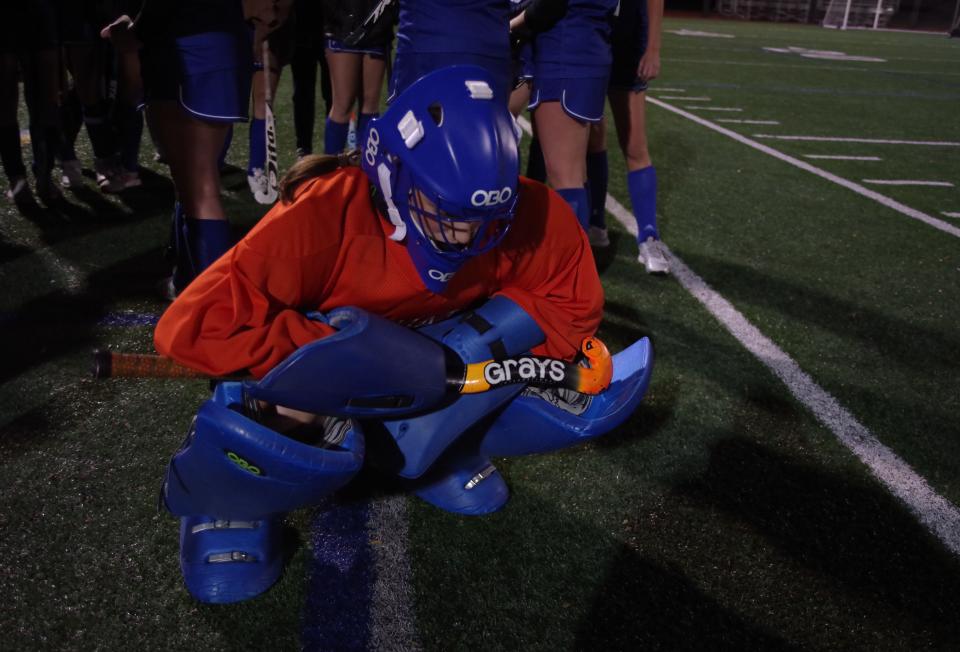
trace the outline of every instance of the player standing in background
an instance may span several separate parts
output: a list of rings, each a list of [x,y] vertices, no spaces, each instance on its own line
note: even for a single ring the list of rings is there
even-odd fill
[[[220,177],[218,163],[231,123],[246,120],[249,104],[253,46],[241,3],[237,0],[145,0],[135,22],[125,15],[103,30],[120,53],[139,50],[147,121],[153,136],[169,165],[175,188],[176,198],[172,223],[173,274],[164,288],[168,296],[179,292],[233,244],[230,226],[220,200]]]
[[[53,0],[33,0],[29,2],[12,2],[5,5],[3,19],[0,23],[0,55],[2,62],[3,97],[0,101],[0,147],[6,172],[12,184],[7,195],[16,200],[28,191],[20,151],[20,134],[17,119],[18,98],[17,73],[18,68],[23,81],[25,100],[29,115],[30,138],[33,155],[32,167],[36,182],[36,194],[47,205],[63,197],[53,178],[53,170],[61,139],[59,113],[60,65],[56,7]]]
[[[342,152],[347,143],[351,114],[359,102],[359,115],[357,121],[357,133],[361,133],[368,122],[379,114],[380,95],[393,37],[394,10],[392,4],[377,21],[361,34],[355,32],[379,4],[378,0],[349,0],[345,1],[323,0],[326,60],[330,74],[332,94],[329,113],[325,124],[324,151],[327,155]]]
[[[657,176],[649,154],[645,124],[645,101],[648,82],[656,78],[660,70],[660,53],[663,0],[623,0],[613,29],[613,59],[608,94],[619,141],[628,169],[627,184],[638,229],[638,259],[649,273],[669,273],[669,264],[661,246],[656,216]],[[610,245],[605,225],[605,199],[607,191],[608,172],[606,138],[606,121],[602,120],[591,128],[589,152],[587,156],[587,170],[592,202],[590,239],[592,246],[603,247]]]
[[[77,187],[83,184],[81,164],[77,157],[74,145],[81,125],[85,126],[94,154],[94,173],[98,185],[103,192],[118,192],[124,187],[117,161],[117,140],[109,117],[110,111],[105,79],[106,65],[106,44],[98,37],[105,18],[98,10],[98,0],[62,0],[57,3],[58,23],[64,68],[69,73],[72,83],[65,95],[61,109],[63,136],[59,153],[62,173],[61,183],[65,187]]]
[[[492,88],[495,97],[506,105],[513,83],[513,68],[510,53],[509,16],[511,7],[509,0],[400,0],[399,23],[396,52],[389,90],[388,102],[425,74],[445,66],[461,64],[477,65],[489,71],[494,77]]]
[[[318,64],[320,71],[321,94],[324,104],[324,116],[330,113],[332,94],[329,71],[326,63],[323,13],[322,4],[316,0],[296,0],[294,7],[295,21],[295,46],[291,66],[293,89],[293,102],[294,124],[298,159],[313,153],[313,144],[316,107],[316,85]]]
[[[537,35],[534,41],[534,79],[530,106],[543,153],[548,182],[571,205],[585,233],[589,227],[590,205],[586,182],[586,159],[590,123],[598,122],[603,116],[611,60],[610,41],[610,20],[617,6],[617,0],[571,0],[564,16],[552,28]]]
[[[405,486],[432,505],[461,514],[483,514],[502,508],[510,492],[488,456],[552,451],[604,433],[631,413],[649,381],[649,350],[621,369],[620,385],[585,402],[521,393],[522,385],[447,400],[421,368],[431,367],[445,379],[448,360],[470,362],[514,356],[527,351],[570,360],[600,323],[604,295],[587,240],[565,201],[542,184],[519,179],[518,151],[512,118],[491,87],[497,80],[481,67],[456,66],[429,73],[396,97],[384,116],[370,122],[361,156],[362,170],[347,166],[348,156],[308,156],[293,166],[283,182],[283,200],[247,236],[192,283],[163,314],[155,333],[156,350],[196,369],[219,375],[245,368],[262,380],[252,384],[224,383],[202,408],[186,441],[171,460],[162,494],[167,509],[181,518],[181,566],[188,591],[202,602],[232,602],[251,598],[269,588],[283,571],[282,513],[316,503],[354,476],[364,462],[364,431],[383,433],[397,452],[375,462],[405,480]],[[282,416],[316,424],[314,436],[296,439],[279,433]],[[399,324],[429,324],[418,333]]]

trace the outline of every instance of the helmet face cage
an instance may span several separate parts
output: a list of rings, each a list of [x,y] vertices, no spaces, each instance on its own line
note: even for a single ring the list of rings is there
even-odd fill
[[[519,154],[513,124],[505,103],[494,99],[490,74],[477,66],[454,66],[429,73],[396,97],[384,115],[371,121],[361,138],[363,146],[362,167],[379,192],[394,231],[389,238],[403,242],[424,284],[433,292],[441,293],[457,271],[468,259],[492,249],[506,235],[518,204]]]
[[[502,193],[506,199],[490,209],[485,209],[457,207],[419,187],[413,179],[406,173],[401,164],[400,177],[407,177],[397,187],[405,191],[400,208],[402,213],[407,213],[406,218],[416,229],[436,255],[453,262],[460,262],[488,251],[498,244],[510,227],[517,206],[517,194],[507,186]]]

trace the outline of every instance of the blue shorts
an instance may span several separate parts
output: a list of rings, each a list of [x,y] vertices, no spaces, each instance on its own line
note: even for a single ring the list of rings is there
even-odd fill
[[[209,32],[181,37],[157,43],[150,43],[141,50],[141,65],[144,84],[144,103],[149,105],[151,101],[177,100],[187,112],[200,119],[215,122],[239,122],[248,120],[253,66],[251,35],[246,29],[233,32]]]
[[[533,88],[528,109],[533,110],[542,102],[559,101],[565,113],[576,120],[584,122],[598,122],[603,118],[608,82],[608,77],[594,77],[559,79],[545,79],[537,77],[533,81]]]
[[[389,45],[377,46],[369,46],[365,47],[361,46],[347,46],[341,41],[336,39],[328,38],[324,40],[324,48],[334,52],[343,53],[363,54],[379,59],[386,59],[388,53]]]
[[[509,58],[500,58],[464,53],[424,53],[398,52],[395,56],[393,70],[388,89],[387,103],[423,76],[442,67],[457,65],[473,64],[482,67],[492,75],[494,80],[494,98],[501,97],[505,105],[508,101],[509,95],[513,87],[512,80],[513,67]]]

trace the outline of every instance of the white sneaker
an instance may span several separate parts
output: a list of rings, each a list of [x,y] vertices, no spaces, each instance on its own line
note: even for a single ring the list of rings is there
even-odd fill
[[[23,196],[29,193],[29,188],[26,179],[23,177],[18,177],[10,182],[10,188],[5,193],[5,197],[9,200],[15,202]]]
[[[588,232],[588,239],[591,247],[600,248],[608,247],[610,244],[608,233],[606,228],[590,225]]]
[[[74,160],[64,161],[61,162],[61,169],[62,173],[61,180],[61,185],[65,188],[78,187],[83,184],[81,165],[79,161],[75,159]]]
[[[651,236],[639,245],[638,261],[645,265],[647,273],[656,273],[665,274],[669,273],[669,264],[662,246],[661,242]]]

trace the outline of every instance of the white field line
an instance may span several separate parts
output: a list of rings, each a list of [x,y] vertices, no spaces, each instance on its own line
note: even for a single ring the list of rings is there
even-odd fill
[[[391,496],[370,502],[367,527],[375,569],[375,578],[372,590],[372,600],[369,649],[389,651],[420,651],[422,646],[416,631],[413,608],[412,576],[408,551],[408,525],[406,515],[406,499],[402,496]]]
[[[666,92],[683,93],[687,90],[680,88],[676,88],[658,87],[652,90],[659,92]]]
[[[805,154],[803,158],[814,159],[837,160],[870,161],[882,161],[882,157],[872,156],[859,156],[837,155],[827,155]]]
[[[770,120],[762,120],[740,119],[734,119],[724,118],[722,119],[716,119],[717,122],[737,124],[771,125],[780,125],[780,121]]]
[[[948,217],[955,218],[960,218],[960,212],[949,212],[944,211],[942,214]]]
[[[840,177],[797,158],[790,156],[703,118],[661,101],[647,96],[647,101],[658,106],[731,138],[741,143],[822,178],[860,194],[908,217],[920,221],[960,239],[960,228],[908,206],[857,183]]]
[[[862,182],[877,185],[904,186],[923,186],[946,187],[954,187],[953,183],[941,181],[919,180],[893,180],[871,179],[862,179]]]
[[[782,380],[794,396],[810,410],[874,475],[892,493],[901,500],[920,522],[954,554],[960,555],[960,509],[935,492],[929,484],[891,450],[878,441],[872,433],[800,368],[798,364],[764,335],[725,299],[713,290],[678,257],[665,247],[670,258],[672,272],[684,287],[746,348]],[[615,198],[608,194],[605,207],[632,236],[637,236],[636,220]],[[530,134],[530,123],[521,117],[520,125]],[[688,116],[698,121],[698,116]],[[732,137],[739,135],[729,132]]]
[[[711,97],[700,96],[702,97],[679,96],[675,96],[663,95],[659,97],[658,95],[659,99],[670,100],[698,101],[711,101]]]
[[[725,112],[742,112],[744,109],[737,107],[716,107],[694,106],[683,107],[692,110],[714,111]]]
[[[765,63],[754,61],[743,61],[712,59],[691,59],[670,57],[670,63],[685,63],[707,65],[786,68],[796,68],[810,71],[815,65],[818,72],[851,72],[861,74],[865,72],[873,72],[879,74],[889,74],[890,72],[904,74],[912,74],[912,71],[888,71],[881,69],[866,70],[862,67],[844,66],[832,66],[819,63],[824,60],[809,60],[809,64],[789,64],[781,62],[773,63]],[[960,72],[931,71],[926,70],[924,76],[947,76],[951,77],[960,76]]]
[[[960,142],[944,141],[895,140],[862,138],[842,137],[831,137],[809,136],[764,134],[753,134],[753,138],[793,141],[828,142],[843,142],[856,143],[879,144],[907,145],[928,146],[960,147]]]
[[[881,442],[830,394],[816,383],[798,364],[695,273],[677,256],[664,246],[669,255],[671,272],[690,293],[749,351],[784,383],[792,394],[856,456],[891,493],[901,500],[925,527],[956,555],[960,555],[960,509],[941,496],[905,462]],[[609,194],[606,201],[606,209],[635,237],[637,231],[634,217]]]

